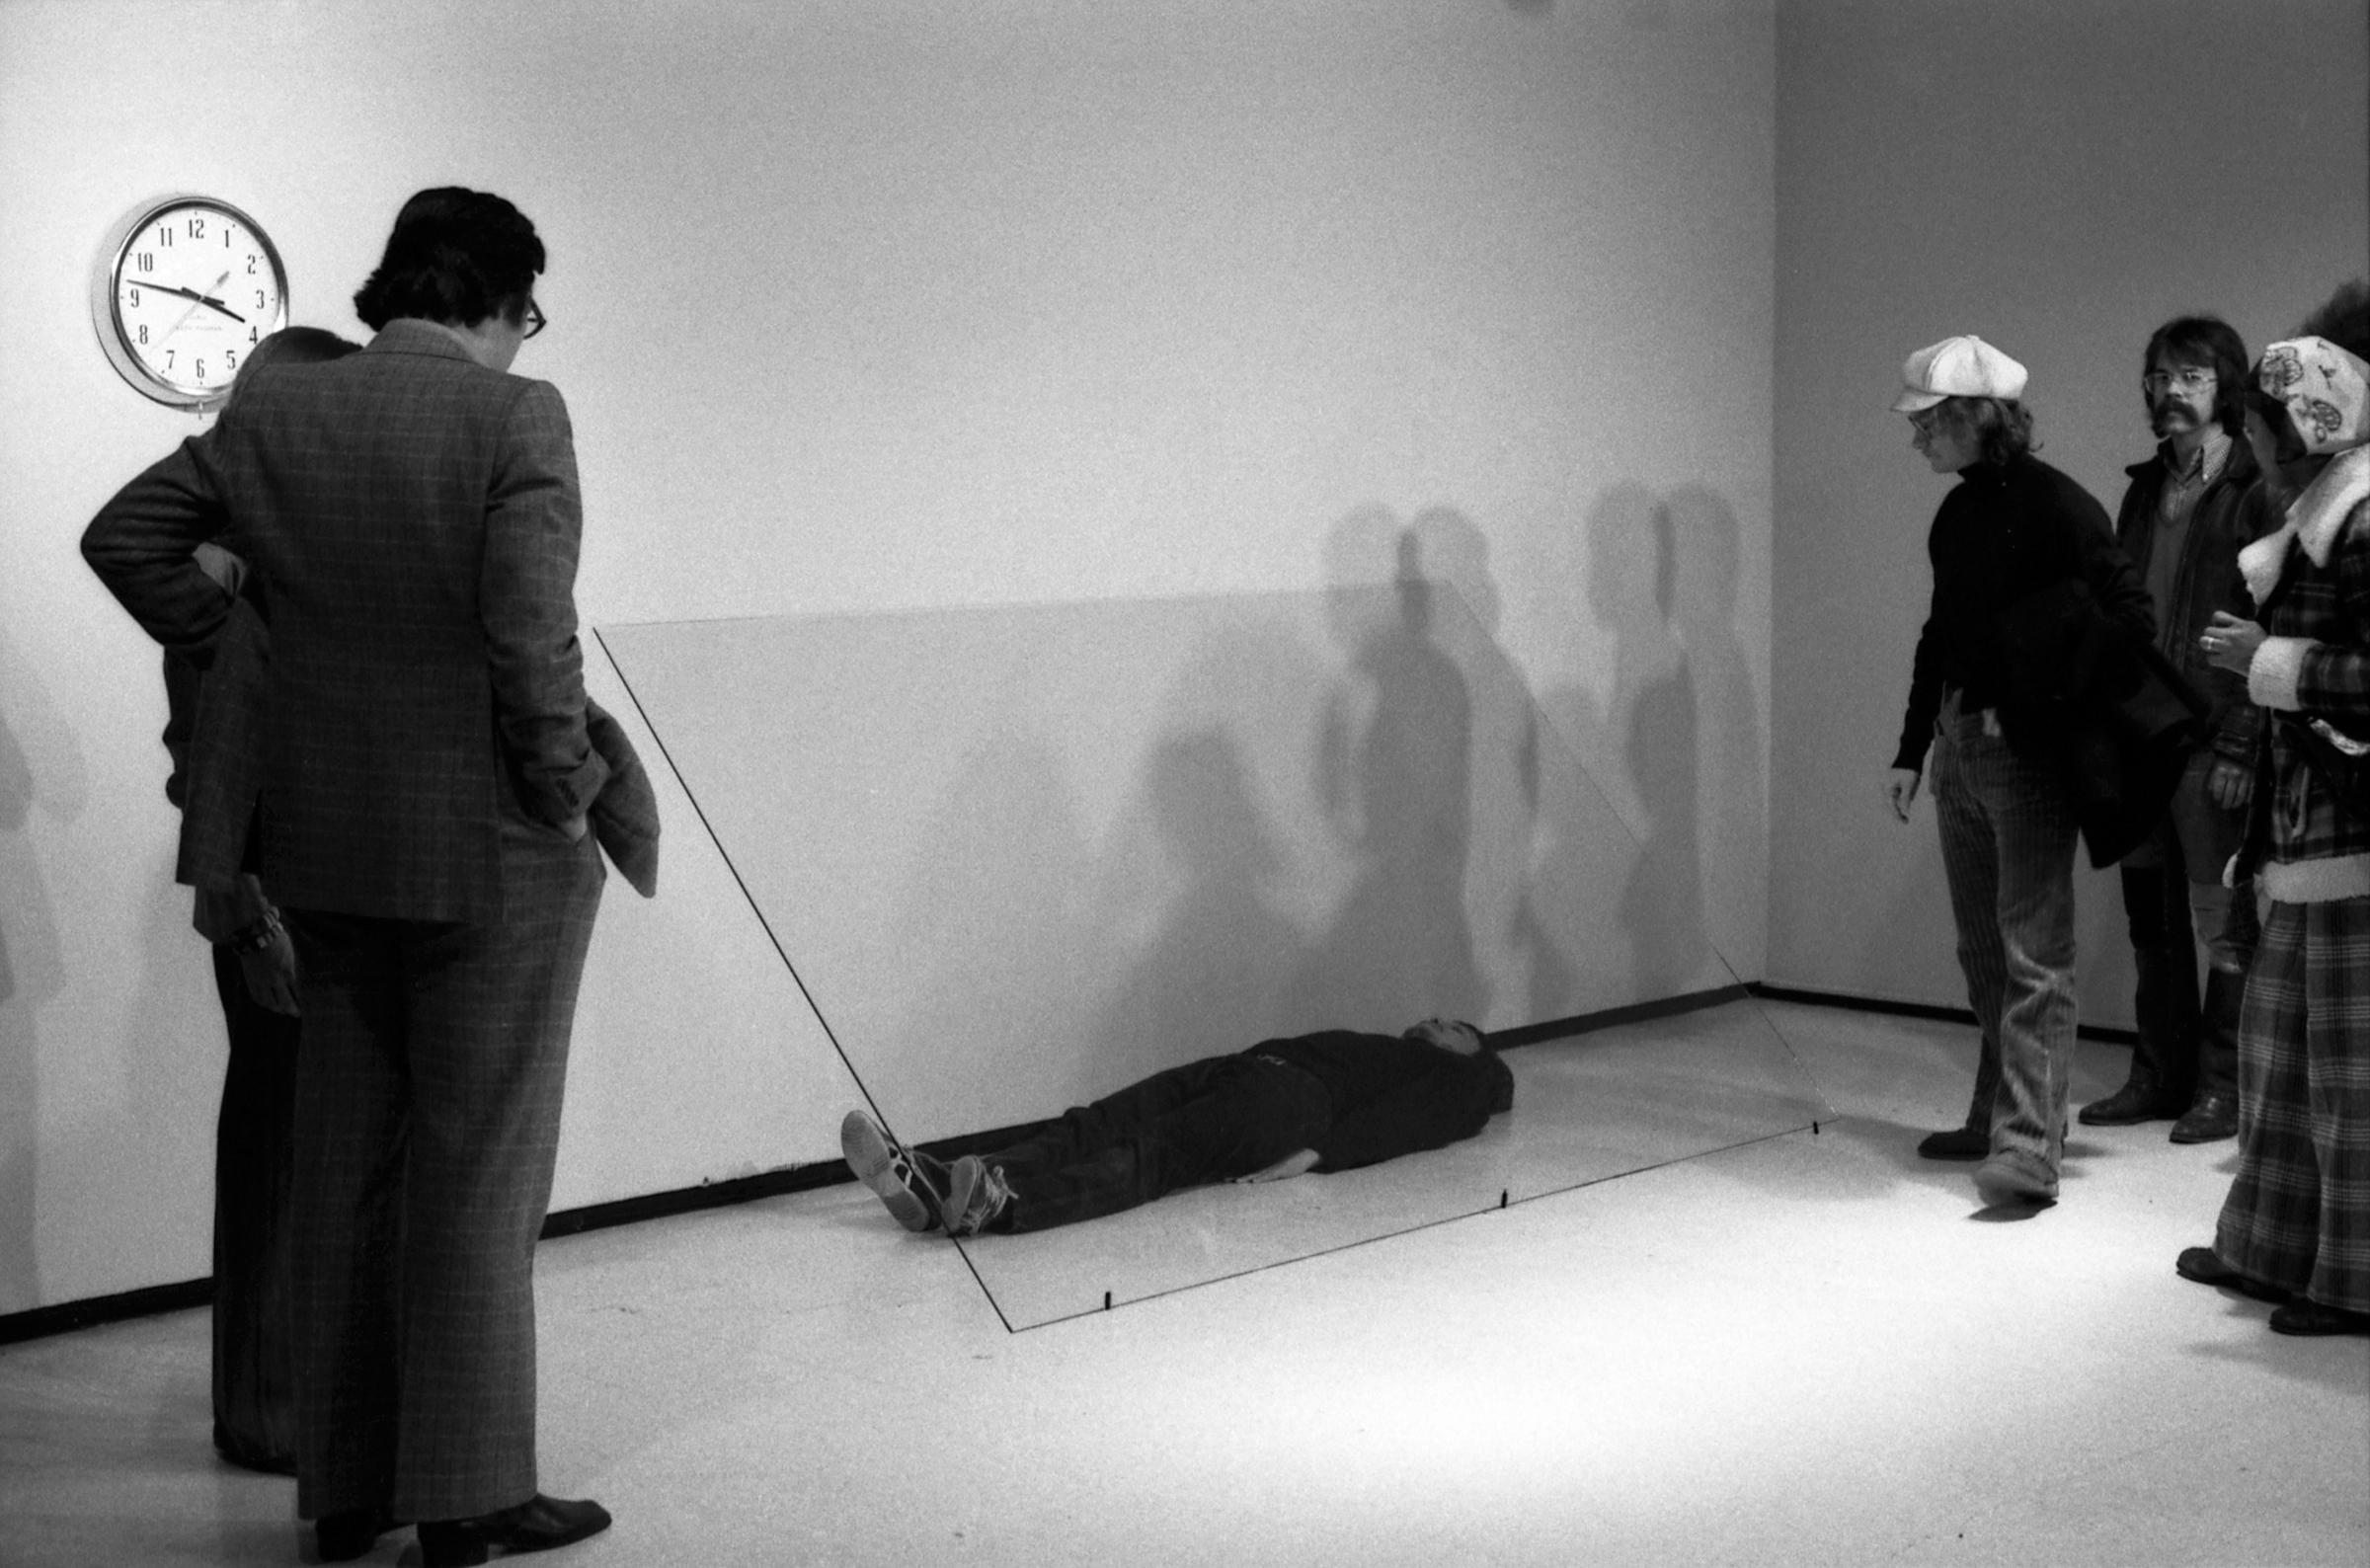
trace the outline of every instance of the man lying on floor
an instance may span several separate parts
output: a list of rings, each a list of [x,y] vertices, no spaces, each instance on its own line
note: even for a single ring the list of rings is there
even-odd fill
[[[840,1132],[846,1163],[908,1231],[944,1228],[953,1235],[1044,1229],[1123,1211],[1188,1187],[1223,1181],[1255,1182],[1360,1167],[1470,1137],[1513,1102],[1512,1074],[1471,1024],[1434,1018],[1414,1025],[1399,1037],[1333,1031],[1262,1042],[1239,1053],[1187,1062],[1027,1130],[1019,1141],[999,1150],[946,1162],[898,1142],[860,1110],[847,1113]]]

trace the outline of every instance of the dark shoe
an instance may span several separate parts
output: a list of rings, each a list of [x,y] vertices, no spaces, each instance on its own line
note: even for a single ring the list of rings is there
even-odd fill
[[[2235,1137],[2238,1124],[2238,1105],[2235,1095],[2208,1091],[2201,1095],[2193,1106],[2176,1121],[2170,1134],[2171,1142],[2186,1144],[2209,1142]]]
[[[2055,1203],[2058,1193],[2057,1180],[2025,1160],[2008,1154],[1999,1154],[1985,1160],[1973,1173],[1973,1182],[1988,1207],[2034,1207]]]
[[[361,1508],[335,1512],[321,1517],[315,1524],[317,1555],[324,1562],[355,1560],[371,1551],[380,1535],[395,1528],[398,1523],[382,1508]]]
[[[922,1232],[939,1227],[949,1184],[949,1169],[946,1163],[903,1145],[861,1111],[850,1111],[843,1119],[840,1136],[843,1155],[853,1175],[871,1189],[902,1226],[909,1231]]]
[[[476,1518],[419,1524],[418,1530],[424,1568],[468,1568],[486,1562],[492,1550],[514,1553],[547,1550],[577,1542],[607,1529],[612,1518],[596,1501],[561,1501],[539,1494],[525,1503]]]
[[[1928,1135],[1917,1145],[1918,1154],[1926,1159],[1965,1161],[1980,1160],[1989,1153],[1989,1130],[1966,1127]]]
[[[2269,1328],[2278,1333],[2297,1336],[2370,1336],[2370,1314],[2333,1307],[2304,1299],[2293,1299],[2273,1310],[2269,1317]]]
[[[956,1160],[951,1168],[949,1196],[942,1215],[949,1233],[958,1237],[976,1235],[992,1224],[1006,1210],[1014,1197],[1000,1166],[988,1166],[977,1156],[967,1155]]]
[[[2077,1117],[2083,1125],[2095,1127],[2135,1125],[2156,1120],[2171,1120],[2180,1115],[2183,1107],[2170,1102],[2155,1079],[2135,1076],[2119,1090],[2104,1099],[2083,1106]]]
[[[2181,1278],[2209,1286],[2234,1289],[2255,1299],[2278,1302],[2288,1300],[2288,1294],[2257,1283],[2223,1262],[2211,1246],[2192,1246],[2182,1250],[2175,1259],[2175,1271]]]

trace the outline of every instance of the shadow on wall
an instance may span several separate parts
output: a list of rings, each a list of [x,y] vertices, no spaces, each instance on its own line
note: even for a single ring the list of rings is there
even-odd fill
[[[1634,839],[1637,853],[1620,898],[1631,971],[1641,995],[1661,995],[1685,986],[1708,948],[1710,899],[1753,893],[1763,877],[1759,860],[1764,819],[1763,739],[1750,668],[1735,630],[1740,532],[1733,509],[1707,487],[1684,486],[1660,497],[1642,485],[1623,484],[1607,491],[1592,509],[1582,533],[1589,606],[1598,629],[1613,645],[1603,685],[1569,683],[1547,692],[1542,709],[1577,747],[1582,763]],[[1549,810],[1541,826],[1551,835],[1568,814]]]
[[[1328,539],[1328,628],[1347,663],[1325,700],[1315,745],[1311,790],[1334,840],[1355,867],[1351,887],[1295,985],[1294,1014],[1393,1031],[1431,1014],[1481,1020],[1492,1001],[1476,952],[1466,902],[1472,836],[1475,725],[1473,684],[1439,636],[1439,585],[1427,575],[1427,551],[1483,559],[1479,533],[1462,515],[1439,508],[1402,529],[1384,509],[1368,508],[1344,517]],[[1373,565],[1387,545],[1389,596],[1360,592],[1361,579],[1343,575]]]
[[[1294,1018],[1278,1004],[1305,961],[1307,942],[1284,902],[1294,871],[1272,809],[1235,737],[1216,723],[1173,730],[1152,748],[1107,851],[1096,899],[1098,930],[1120,944],[1132,966],[1112,991],[1091,1037],[1128,1064],[1121,1081],[1196,1057],[1236,1050],[1294,1026]],[[1153,876],[1137,875],[1148,855],[1161,867]],[[1171,889],[1158,902],[1146,902],[1146,890]]]
[[[66,989],[59,928],[30,832],[37,806],[49,815],[77,816],[84,791],[84,766],[71,731],[50,705],[36,675],[0,627],[0,1312],[30,1309],[41,1301],[35,1234],[40,1111],[40,1019],[41,1007]]]

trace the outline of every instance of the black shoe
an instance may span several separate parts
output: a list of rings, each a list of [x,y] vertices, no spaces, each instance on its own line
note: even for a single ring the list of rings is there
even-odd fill
[[[2223,1262],[2211,1246],[2192,1246],[2182,1250],[2175,1259],[2175,1273],[2186,1280],[2210,1286],[2230,1288],[2258,1300],[2284,1302],[2289,1299],[2287,1293],[2257,1283]]]
[[[418,1532],[424,1568],[469,1568],[486,1562],[492,1549],[513,1553],[546,1550],[581,1541],[608,1528],[612,1518],[597,1502],[558,1500],[539,1494],[525,1503],[475,1518],[419,1524]]]
[[[1990,1151],[1989,1130],[1970,1127],[1930,1134],[1919,1141],[1916,1149],[1921,1157],[1937,1160],[1971,1161],[1983,1159]]]
[[[324,1562],[355,1560],[370,1552],[381,1535],[398,1524],[383,1507],[369,1507],[338,1511],[322,1516],[315,1524],[317,1555]]]
[[[2182,1113],[2183,1106],[2172,1103],[2159,1084],[2151,1079],[2134,1077],[2110,1097],[2085,1105],[2078,1114],[2078,1120],[2085,1126],[2123,1126],[2176,1118]]]
[[[2370,1314],[2333,1307],[2304,1299],[2294,1299],[2274,1309],[2269,1318],[2269,1326],[2274,1332],[2298,1336],[2334,1336],[2341,1335],[2370,1336]]]
[[[2176,1121],[2170,1135],[2171,1141],[2185,1144],[2208,1142],[2235,1137],[2238,1124],[2238,1103],[2234,1094],[2209,1091],[2200,1095],[2194,1105]]]

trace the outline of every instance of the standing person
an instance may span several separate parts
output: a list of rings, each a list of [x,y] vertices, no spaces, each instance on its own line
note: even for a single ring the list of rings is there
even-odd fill
[[[202,650],[168,649],[163,660],[170,718],[164,739],[174,766],[166,793],[183,815],[176,877],[195,888],[193,924],[208,941],[229,1050],[216,1132],[212,1263],[212,1401],[214,1446],[229,1462],[270,1473],[294,1474],[295,1384],[289,1226],[294,1090],[300,1031],[293,947],[278,910],[262,892],[255,859],[255,739],[261,724],[270,636],[245,592],[250,577],[244,561],[208,543],[196,556],[232,602],[220,628]],[[357,353],[359,346],[316,329],[290,328],[266,339],[246,357],[233,398],[274,361],[316,362]]]
[[[253,565],[273,646],[260,773],[261,881],[284,908],[302,970],[292,1251],[299,1326],[298,1505],[331,1561],[360,1556],[397,1521],[418,1521],[423,1559],[434,1568],[580,1540],[609,1524],[599,1505],[544,1497],[536,1477],[533,1252],[548,1202],[574,1004],[604,873],[586,816],[609,771],[589,738],[573,591],[582,521],[570,426],[557,389],[507,372],[544,319],[530,293],[546,253],[529,220],[500,196],[443,187],[407,200],[356,309],[376,334],[362,353],[331,363],[274,366],[228,406],[217,424],[118,492],[85,532],[85,557],[141,624],[168,647],[200,644],[225,613],[222,595],[192,561],[197,545],[214,536]]]
[[[2186,316],[2160,326],[2146,346],[2142,388],[2159,452],[2133,468],[2116,520],[2116,537],[2143,577],[2157,620],[2160,649],[2208,700],[2207,744],[2192,756],[2150,839],[2119,864],[2122,897],[2135,955],[2137,1043],[2125,1085],[2078,1113],[2084,1125],[2115,1127],[2172,1118],[2172,1140],[2189,1144],[2228,1138],[2238,1130],[2237,1030],[2257,925],[2252,890],[2226,888],[2221,877],[2242,836],[2259,716],[2240,675],[2212,667],[2198,641],[2214,611],[2248,614],[2252,608],[2238,565],[2239,551],[2262,532],[2257,463],[2244,438],[2248,361],[2244,343],[2229,325],[2212,316]],[[2203,938],[2209,971],[2200,1003],[2195,946]]]
[[[2078,584],[2112,622],[2143,639],[2153,634],[2145,590],[2112,536],[2103,509],[2072,479],[2034,457],[2023,366],[1979,338],[1961,335],[1911,354],[1894,410],[1910,417],[1915,448],[1936,472],[1958,477],[1936,514],[1928,541],[1935,579],[1931,608],[1917,647],[1904,730],[1884,790],[1897,819],[1907,823],[1933,746],[1935,800],[1962,968],[1982,1040],[1975,1089],[1964,1128],[1926,1137],[1919,1151],[1930,1158],[1980,1159],[1973,1179],[1986,1204],[2043,1204],[2057,1197],[2076,1020],[2073,862],[2081,822],[2059,736],[2019,685],[2003,621],[2039,597]]]
[[[2217,616],[2202,640],[2218,666],[2245,673],[2252,696],[2270,711],[2244,849],[2234,873],[2252,870],[2269,902],[2260,944],[2249,980],[2240,1032],[2240,1161],[2211,1245],[2184,1249],[2174,1266],[2184,1277],[2279,1300],[2268,1326],[2287,1335],[2370,1334],[2370,285],[2353,284],[2316,315],[2297,340],[2271,345],[2260,363],[2261,399],[2247,420],[2280,530],[2250,546],[2241,562],[2262,619]]]

